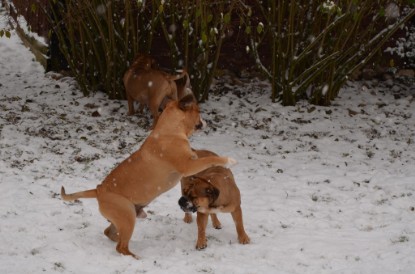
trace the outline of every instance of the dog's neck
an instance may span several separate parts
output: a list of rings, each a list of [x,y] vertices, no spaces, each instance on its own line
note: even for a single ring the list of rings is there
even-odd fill
[[[182,111],[173,108],[165,109],[159,118],[157,123],[153,131],[155,133],[166,135],[183,135],[187,138],[190,136],[194,129],[185,123],[185,116]],[[169,118],[174,116],[174,119]]]

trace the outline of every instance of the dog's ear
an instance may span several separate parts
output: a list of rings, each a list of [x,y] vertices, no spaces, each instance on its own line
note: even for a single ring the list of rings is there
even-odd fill
[[[217,188],[213,187],[209,187],[204,191],[206,191],[206,195],[209,197],[212,202],[214,202],[219,196],[220,191]]]
[[[184,111],[188,110],[192,105],[196,103],[196,101],[193,95],[192,94],[188,94],[179,101],[179,108]]]
[[[196,182],[193,182],[192,176],[190,179],[192,181],[189,183],[185,183],[187,184],[183,187],[182,192],[183,195],[188,196],[191,189],[194,187],[195,183]]]

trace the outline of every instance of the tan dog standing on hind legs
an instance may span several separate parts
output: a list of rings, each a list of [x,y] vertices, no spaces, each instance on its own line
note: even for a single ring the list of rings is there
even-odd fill
[[[219,166],[214,166],[189,177],[183,177],[181,181],[182,192],[182,196],[179,200],[179,205],[185,213],[184,221],[188,223],[192,222],[191,212],[197,211],[197,215],[198,237],[196,245],[197,250],[207,248],[206,229],[209,214],[213,225],[216,229],[221,229],[221,223],[215,214],[220,212],[225,213],[231,213],[233,219],[235,224],[239,243],[243,244],[247,244],[251,241],[244,229],[242,216],[240,192],[236,184],[232,173],[230,169]],[[218,156],[214,153],[206,150],[194,150],[200,160],[206,157],[213,157]]]
[[[183,176],[190,176],[213,166],[227,166],[237,162],[231,158],[214,156],[199,158],[195,152],[191,149],[188,138],[196,128],[200,128],[202,124],[198,107],[193,96],[189,95],[179,101],[170,101],[161,115],[155,128],[147,138],[139,149],[110,172],[103,182],[94,189],[71,194],[67,194],[62,186],[61,195],[63,200],[70,201],[80,198],[97,198],[100,212],[111,224],[105,231],[105,235],[117,243],[116,249],[119,253],[139,258],[129,250],[128,244],[134,229],[136,217],[143,213],[142,208],[146,206],[159,195],[174,187]]]

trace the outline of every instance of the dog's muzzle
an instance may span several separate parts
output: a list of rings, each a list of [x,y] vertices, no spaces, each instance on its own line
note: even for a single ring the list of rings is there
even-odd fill
[[[179,205],[183,211],[187,213],[192,212],[196,212],[197,210],[196,206],[193,205],[193,204],[187,197],[183,196],[178,200]]]

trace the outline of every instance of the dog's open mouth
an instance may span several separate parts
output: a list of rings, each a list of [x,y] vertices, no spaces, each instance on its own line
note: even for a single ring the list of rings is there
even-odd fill
[[[193,204],[187,197],[183,196],[178,200],[179,205],[184,212],[188,213],[192,212],[196,212],[197,211],[197,207],[194,205]]]

